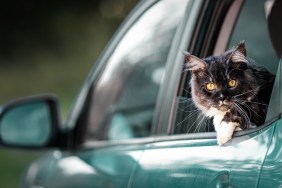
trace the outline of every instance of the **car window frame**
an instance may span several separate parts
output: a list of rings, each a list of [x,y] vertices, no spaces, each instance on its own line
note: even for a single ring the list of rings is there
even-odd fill
[[[82,86],[79,91],[78,95],[77,95],[71,108],[71,110],[61,128],[69,132],[77,126],[77,121],[82,112],[88,97],[89,92],[96,83],[100,76],[103,72],[111,55],[122,39],[127,32],[127,31],[143,13],[160,0],[153,0],[151,1],[142,1],[136,5],[133,9],[125,19],[114,34],[98,57],[86,78]]]
[[[92,68],[75,101],[73,105],[72,109],[63,125],[63,129],[68,133],[68,142],[69,144],[68,149],[73,150],[84,148],[88,148],[103,147],[111,145],[111,146],[123,144],[142,143],[149,143],[154,141],[154,137],[157,133],[157,124],[155,124],[155,117],[161,116],[156,104],[156,108],[154,112],[151,133],[150,137],[133,138],[122,140],[116,140],[112,141],[106,140],[85,140],[84,136],[85,128],[85,115],[89,108],[89,101],[91,100],[90,91],[96,84],[104,70],[111,55],[122,39],[127,32],[144,13],[153,6],[161,0],[153,0],[151,1],[143,1],[138,4],[127,17],[121,25],[108,44],[105,49]],[[171,59],[171,54],[178,53],[173,50],[177,48],[174,46],[179,46],[180,31],[178,30],[183,30],[184,26],[183,22],[188,15],[187,11],[187,7],[192,7],[192,4],[197,0],[189,0],[185,9],[185,12],[177,27],[172,41],[172,45],[169,52],[166,65]],[[159,102],[158,97],[156,103]],[[167,70],[167,65],[165,67]]]
[[[238,12],[236,18],[239,14],[240,10],[236,6],[232,7],[235,1],[236,0],[232,0],[228,1],[222,1],[217,4],[213,1],[196,1],[199,3],[197,12],[200,14],[196,15],[197,19],[193,28],[196,28],[192,32],[187,28],[191,27],[190,22],[191,15],[185,18],[187,21],[180,39],[182,43],[180,44],[178,49],[188,49],[189,52],[198,56],[203,56],[211,55],[214,51],[218,37],[220,32],[223,28],[222,26],[225,20],[220,18],[222,15],[217,14],[218,7],[220,8],[225,7],[226,10],[221,13],[226,15],[231,9],[229,8],[236,9]],[[171,70],[171,76],[165,74],[164,81],[170,83],[165,87],[161,88],[160,93],[166,93],[161,95],[158,100],[162,101],[162,105],[158,108],[162,109],[162,119],[158,119],[158,129],[157,131],[158,135],[173,135],[174,122],[175,122],[177,106],[176,105],[176,99],[182,90],[184,84],[186,84],[187,77],[189,73],[183,73],[183,63],[185,62],[183,53],[179,52],[180,53],[175,53],[175,55],[167,67]],[[203,30],[215,30],[214,24],[221,24],[219,29],[212,33],[207,33],[207,35],[202,35]],[[211,19],[207,15],[211,16],[209,11],[214,11],[215,19],[210,22],[204,19]],[[208,48],[201,48],[204,46],[212,46]],[[213,132],[210,136],[214,137],[215,135]],[[196,133],[199,137],[203,134]],[[196,9],[194,6],[192,12]],[[215,38],[215,40],[211,40],[211,38]],[[234,22],[237,20],[233,18]],[[197,41],[203,41],[198,43]],[[226,43],[228,42],[226,39]],[[196,136],[192,136],[193,138]]]
[[[95,62],[92,67],[81,87],[76,97],[69,113],[64,121],[61,126],[61,130],[66,133],[67,145],[67,150],[75,150],[80,147],[84,144],[87,145],[84,140],[86,127],[85,125],[87,117],[87,112],[90,107],[91,96],[90,94],[92,89],[96,84],[100,77],[106,67],[108,61],[117,46],[127,32],[134,24],[139,18],[145,12],[160,0],[152,0],[150,1],[141,1],[134,7],[121,24],[111,38],[100,55]],[[96,141],[92,147],[99,147],[109,143],[105,141]]]
[[[165,101],[169,98],[173,99],[172,105],[166,108],[167,114],[162,116],[167,117],[166,121],[170,123],[158,130],[160,137],[156,138],[156,141],[161,141],[184,140],[182,139],[189,140],[216,139],[216,132],[197,133],[181,134],[173,134],[173,129],[175,125],[175,119],[177,107],[176,107],[176,97],[178,96],[175,92],[175,95],[168,96],[166,99],[162,98],[161,100]],[[248,138],[259,134],[263,130],[268,129],[270,125],[271,125],[276,121],[282,118],[282,111],[280,107],[280,112],[273,117],[268,119],[263,125],[255,128],[242,131],[235,132],[233,136],[234,138],[243,137],[241,136]],[[227,13],[229,21],[233,21],[235,24],[240,14],[240,12],[243,7],[243,0],[239,2],[235,0],[231,5],[230,9]],[[218,46],[222,44],[226,48],[228,44],[233,31],[235,25],[233,24],[232,30],[229,30],[227,36],[225,36],[223,41],[219,42],[219,40],[217,37],[214,47],[211,51],[212,54],[227,50]],[[183,78],[179,79],[168,87],[168,89],[176,87],[171,85],[175,85],[179,86],[178,89],[182,88],[181,86]],[[226,27],[228,26],[227,19],[225,19],[222,24],[220,29],[220,33],[226,31]],[[196,49],[192,46],[188,46],[188,51],[193,53]],[[182,68],[183,64],[180,64],[178,61],[173,62],[174,66],[177,65]],[[207,51],[205,52],[197,52],[204,55]],[[282,97],[280,92],[280,102]],[[194,35],[194,40],[198,40],[196,38]],[[236,139],[233,143],[237,143]],[[239,143],[242,139],[238,139]],[[169,112],[168,108],[172,109]],[[281,67],[281,61],[279,66]],[[205,5],[202,6],[205,7]],[[234,13],[237,12],[237,14]]]
[[[168,129],[172,124],[171,113],[175,110],[174,106],[174,99],[175,99],[179,84],[181,80],[181,74],[183,67],[184,57],[183,52],[186,52],[187,46],[191,45],[194,34],[195,28],[200,15],[201,15],[201,11],[204,5],[204,0],[194,0],[189,2],[183,20],[186,20],[180,26],[178,31],[173,42],[171,50],[168,56],[168,61],[166,65],[165,72],[171,74],[164,74],[163,82],[167,84],[162,84],[159,91],[159,94],[156,106],[156,112],[161,115],[155,117],[154,115],[153,124],[157,125],[153,131],[159,136],[165,135],[168,133]]]

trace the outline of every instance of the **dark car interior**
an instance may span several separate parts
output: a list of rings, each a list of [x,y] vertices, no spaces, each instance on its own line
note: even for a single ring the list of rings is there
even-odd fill
[[[263,57],[256,57],[259,59],[255,59],[258,64],[264,66],[273,73],[276,73],[280,56],[282,51],[282,40],[281,36],[282,30],[282,26],[280,23],[282,15],[281,8],[282,10],[282,1],[267,1],[271,4],[270,9],[266,9],[266,3],[262,2],[264,6],[264,14],[261,20],[264,25],[265,29],[265,34],[268,41],[261,43],[266,43],[268,42],[270,47],[263,46],[262,48],[266,48],[274,52],[269,53]],[[174,134],[198,133],[209,132],[214,132],[211,119],[204,118],[197,110],[191,99],[190,89],[184,88],[182,94],[178,96],[176,118],[175,123]],[[237,22],[237,29],[235,25],[235,28],[233,32],[233,36],[229,44],[229,49],[237,41],[241,38],[247,36],[247,48],[248,46],[248,42],[251,41],[249,45],[250,50],[250,54],[256,54],[255,49],[257,45],[255,39],[252,45],[252,36],[248,38],[248,35],[255,35],[254,33],[256,32],[255,27],[256,23],[253,24],[254,30],[248,30],[240,29],[245,27],[251,21],[245,18],[241,23],[240,20],[240,16],[244,16],[244,7],[243,7],[240,15]],[[281,91],[273,91],[269,106],[268,112],[265,125],[269,121],[273,120],[277,115],[275,111],[279,112],[277,105],[277,101],[280,101],[279,92]],[[279,78],[276,79],[273,89],[278,88],[278,84],[280,84]],[[206,133],[205,137],[206,136],[213,136],[213,134]],[[263,40],[262,37],[257,36],[258,40]],[[253,3],[251,2],[245,2],[246,6],[248,6],[247,3]],[[194,138],[195,134],[189,134]],[[278,72],[276,75],[280,74],[278,68]],[[189,76],[185,79],[190,79]],[[251,15],[246,15],[246,17]],[[242,23],[244,21],[247,23]],[[249,5],[252,9],[251,5]],[[267,18],[265,21],[265,17]],[[238,32],[235,30],[239,30]],[[246,130],[245,132],[250,130]]]
[[[282,6],[282,1],[276,0],[274,4],[268,17],[268,25],[269,33],[272,43],[277,55],[280,59],[281,56],[282,48],[282,35],[281,37],[282,29],[281,21],[282,15],[282,10],[281,12]]]

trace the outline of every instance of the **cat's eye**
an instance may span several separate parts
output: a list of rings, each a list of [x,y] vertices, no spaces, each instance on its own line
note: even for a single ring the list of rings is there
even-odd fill
[[[236,80],[229,80],[228,82],[228,86],[231,87],[235,87],[237,83]]]
[[[206,89],[209,91],[211,91],[215,90],[216,87],[214,83],[207,83],[206,85]]]

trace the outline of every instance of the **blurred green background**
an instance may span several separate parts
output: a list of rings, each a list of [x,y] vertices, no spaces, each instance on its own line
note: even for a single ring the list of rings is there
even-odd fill
[[[3,104],[10,100],[21,97],[45,93],[53,93],[57,95],[60,101],[63,117],[67,114],[79,89],[90,69],[116,29],[128,13],[137,2],[137,0],[84,0],[80,1],[68,0],[54,1],[56,0],[27,0],[23,1],[17,0],[11,0],[9,1],[1,2],[0,9],[0,104]],[[18,187],[21,175],[23,171],[29,163],[43,153],[23,151],[8,150],[0,148],[0,187],[5,188]]]

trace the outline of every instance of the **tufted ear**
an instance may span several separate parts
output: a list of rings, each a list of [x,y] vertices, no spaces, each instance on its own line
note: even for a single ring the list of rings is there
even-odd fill
[[[199,58],[188,53],[187,53],[185,58],[186,60],[186,65],[187,69],[193,72],[194,72],[198,71],[203,70],[205,69],[207,65],[205,61]]]
[[[237,63],[248,63],[248,61],[246,57],[246,54],[245,41],[240,41],[240,42],[237,47],[236,47],[232,53],[230,58],[232,62]]]

